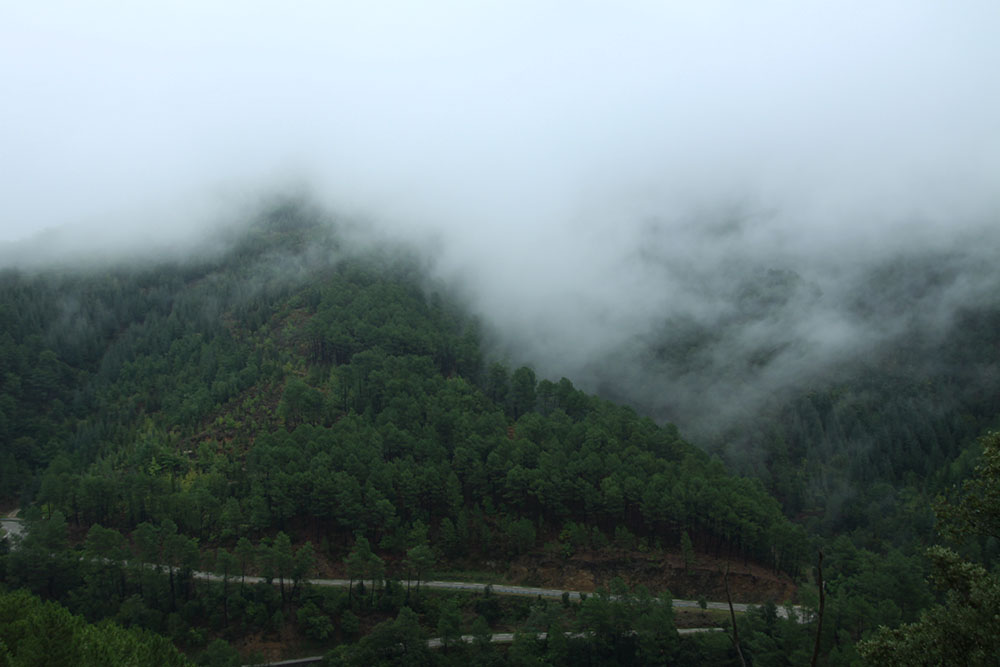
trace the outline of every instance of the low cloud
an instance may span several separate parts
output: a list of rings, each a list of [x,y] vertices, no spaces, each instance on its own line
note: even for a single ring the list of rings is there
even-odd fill
[[[509,2],[505,3],[244,3],[238,12],[208,3],[174,3],[167,8],[63,3],[9,9],[0,32],[0,72],[7,102],[0,112],[0,242],[0,261],[7,265],[171,253],[178,257],[205,248],[205,230],[251,218],[274,191],[299,196],[377,236],[415,243],[432,255],[437,276],[460,285],[471,307],[488,322],[496,355],[615,394],[692,428],[723,416],[717,396],[738,413],[913,329],[944,332],[957,309],[993,294],[999,225],[1000,91],[991,64],[1000,60],[994,29],[1000,19],[997,3],[848,2],[829,5],[711,1],[692,3]]]

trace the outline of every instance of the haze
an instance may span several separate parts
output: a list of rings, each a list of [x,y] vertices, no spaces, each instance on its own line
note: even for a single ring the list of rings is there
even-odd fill
[[[379,233],[432,246],[439,276],[462,284],[468,299],[495,331],[497,352],[548,375],[577,377],[592,388],[609,381],[637,403],[680,386],[642,375],[632,351],[664,327],[721,322],[739,309],[740,288],[775,269],[798,277],[786,300],[714,350],[710,373],[683,379],[695,396],[722,391],[764,394],[913,325],[912,311],[865,319],[848,316],[845,304],[864,272],[903,256],[946,256],[954,278],[912,304],[930,329],[946,327],[956,307],[992,293],[998,236],[1000,153],[1000,5],[994,2],[692,2],[682,2],[171,3],[161,7],[116,2],[23,4],[5,7],[0,25],[0,179],[0,240],[8,263],[74,256],[110,256],[196,244],[202,229],[248,215],[258,199],[279,192],[305,193],[336,215],[366,220]],[[783,350],[734,386],[730,359],[755,354],[763,340]],[[676,406],[663,415],[681,421],[695,409]],[[623,367],[612,374],[602,362],[619,358]]]

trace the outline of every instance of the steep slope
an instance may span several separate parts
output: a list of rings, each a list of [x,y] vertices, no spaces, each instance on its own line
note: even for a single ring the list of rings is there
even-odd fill
[[[302,218],[302,211],[282,208],[252,228],[226,255],[186,265],[116,269],[106,273],[6,275],[6,304],[19,318],[4,334],[8,372],[3,387],[7,409],[4,485],[64,511],[75,523],[113,525],[128,531],[142,521],[170,517],[174,503],[199,499],[190,514],[176,518],[181,529],[204,540],[286,527],[290,520],[308,521],[316,538],[324,531],[363,532],[377,539],[401,535],[416,520],[440,530],[445,518],[458,525],[462,537],[444,536],[447,552],[490,551],[496,538],[512,553],[532,546],[535,533],[571,521],[632,533],[671,545],[687,530],[699,545],[794,567],[794,541],[774,502],[755,484],[731,477],[667,428],[576,390],[568,380],[537,382],[531,369],[484,368],[475,325],[437,291],[430,292],[415,260],[398,250],[381,257],[340,252],[330,228]],[[513,525],[528,518],[518,547]],[[42,475],[36,488],[26,470]]]
[[[297,584],[317,559],[371,575],[377,562],[399,577],[428,560],[474,567],[486,561],[511,562],[529,553],[561,554],[614,548],[655,554],[688,543],[698,553],[795,574],[801,563],[806,541],[758,482],[729,475],[720,463],[683,441],[676,431],[576,389],[568,379],[539,381],[532,370],[485,361],[476,322],[402,248],[349,249],[335,226],[293,205],[274,209],[219,249],[181,263],[4,273],[0,286],[5,312],[2,399],[2,487],[7,502],[34,505],[27,518],[38,535],[10,556],[7,581],[65,601],[93,618],[109,615],[179,637],[201,625],[257,627],[303,594]],[[280,597],[262,599],[263,618],[251,607],[232,609],[228,595],[208,601],[191,576],[201,552],[227,568],[252,562],[281,579]],[[168,564],[169,580],[155,580],[126,560],[125,555]],[[84,536],[83,552],[115,566],[99,572],[65,553]]]

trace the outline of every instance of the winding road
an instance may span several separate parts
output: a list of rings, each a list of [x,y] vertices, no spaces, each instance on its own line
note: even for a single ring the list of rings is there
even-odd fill
[[[561,599],[564,593],[568,593],[569,599],[580,600],[580,592],[555,589],[472,582],[440,581],[432,581],[420,582],[421,588],[484,593],[488,587],[493,594],[549,598]],[[313,579],[308,581],[313,585],[346,588],[352,583],[346,579]],[[322,661],[323,656],[313,656],[294,660],[266,663],[271,666],[312,664]],[[701,628],[685,628],[676,630],[680,635],[724,631],[721,627],[703,627]],[[492,643],[512,643],[514,637],[514,633],[493,633],[491,639]],[[692,600],[672,599],[673,606],[679,608],[700,608],[700,602]],[[197,571],[193,573],[195,577],[220,582],[224,577],[213,573]],[[706,602],[706,609],[729,611],[728,602]],[[733,611],[744,613],[755,604],[744,603],[733,603]],[[806,621],[806,615],[803,607],[793,605],[792,609],[801,623]],[[429,648],[439,648],[443,645],[440,638],[427,639]],[[244,580],[249,583],[267,582],[263,577],[247,576]],[[778,616],[784,618],[788,617],[788,607],[780,606],[776,608]],[[471,635],[463,635],[461,640],[470,644],[475,638]],[[232,576],[231,581],[239,580],[240,576]],[[540,633],[539,638],[545,638],[545,633]]]
[[[561,599],[565,592],[571,600],[580,600],[580,592],[545,588],[471,582],[449,581],[420,581],[420,587],[436,590],[446,590],[485,593],[488,587],[492,594]],[[313,585],[330,587],[347,588],[352,582],[346,579],[312,579],[307,581]],[[679,608],[698,608],[701,604],[696,600],[672,599],[673,606]],[[223,577],[217,574],[198,571],[193,573],[196,578],[222,582]],[[729,611],[728,603],[714,601],[706,603],[706,609]],[[734,603],[733,608],[735,612],[746,613],[751,606],[758,606],[751,603]],[[777,606],[777,615],[782,618],[788,618],[788,608],[784,606]],[[246,576],[245,581],[249,583],[267,582],[265,578],[254,576]],[[804,609],[798,605],[791,607],[798,618],[802,619]],[[240,576],[231,576],[231,581],[239,580]]]
[[[419,582],[420,587],[436,590],[447,590],[485,593],[488,588],[493,594],[561,599],[565,593],[570,600],[580,600],[580,592],[546,588],[472,582],[431,580]],[[16,512],[7,517],[0,518],[0,525],[12,536],[23,537],[24,527],[20,519],[16,518]],[[317,586],[348,588],[352,581],[346,579],[321,579],[309,579],[307,582]],[[223,576],[205,571],[194,571],[193,576],[200,579],[214,581],[223,581]],[[693,600],[673,599],[673,606],[680,608],[700,608],[700,602]],[[729,610],[729,605],[725,602],[712,601],[706,603],[706,609],[719,610]],[[744,613],[754,604],[733,602],[734,611]],[[246,576],[243,580],[249,583],[266,582],[264,578],[256,576]],[[778,616],[784,618],[788,616],[788,608],[784,606],[777,606]],[[804,609],[798,605],[790,608],[795,612],[799,619],[803,619]],[[242,579],[238,576],[230,576],[233,581]],[[272,578],[272,583],[278,581]]]
[[[263,663],[272,667],[290,667],[296,665],[315,664],[323,661],[325,656],[310,656],[308,657],[271,662]],[[688,628],[676,630],[679,635],[685,635],[709,632],[723,632],[724,628],[709,627],[711,628]],[[513,643],[515,635],[514,633],[492,633],[490,643]],[[441,638],[432,638],[427,640],[427,646],[432,649],[443,648],[443,642]],[[475,641],[475,635],[462,635],[460,640],[464,643],[471,643]],[[543,632],[536,635],[537,639],[547,639],[547,633]],[[584,636],[580,633],[566,633],[567,636],[578,637]]]
[[[420,582],[420,587],[435,590],[445,590],[484,593],[488,590],[493,594],[561,599],[565,593],[570,600],[580,600],[581,592],[546,588],[472,582],[430,580]],[[11,536],[23,537],[24,527],[20,519],[12,517],[0,518],[0,526]],[[329,587],[348,588],[353,581],[346,579],[321,579],[306,580],[313,585]],[[300,665],[320,662],[324,656],[313,656],[291,660],[265,663],[271,665]],[[209,581],[222,581],[224,576],[206,571],[193,571],[193,577]],[[493,633],[490,640],[495,643],[512,643],[514,638],[514,633]],[[673,606],[679,608],[697,608],[702,605],[695,600],[672,599]],[[677,629],[678,634],[690,634],[706,632],[722,631],[721,627]],[[234,582],[240,580],[253,584],[268,581],[260,576],[239,577],[235,575],[228,578]],[[713,601],[705,603],[705,609],[729,610],[729,603]],[[733,611],[744,613],[753,605],[748,603],[733,603]],[[806,620],[805,610],[799,606],[790,607],[802,623]],[[430,648],[440,648],[442,644],[441,638],[432,638],[427,641]],[[778,606],[777,614],[783,618],[788,617],[789,607]],[[461,641],[471,643],[474,639],[473,635],[463,635]],[[538,636],[544,638],[545,632]]]

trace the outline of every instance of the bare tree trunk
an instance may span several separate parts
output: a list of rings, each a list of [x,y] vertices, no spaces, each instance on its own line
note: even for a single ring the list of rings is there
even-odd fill
[[[819,550],[817,569],[817,581],[819,589],[819,602],[818,619],[814,649],[810,665],[813,667],[817,664],[820,648],[825,601],[825,591],[822,573],[823,552]]]
[[[728,562],[724,578],[725,587],[729,609],[730,610],[733,632],[731,639],[736,649],[742,667],[746,667],[746,662],[741,649],[739,640],[738,631],[733,604],[731,598],[730,588],[728,583],[729,565]]]

